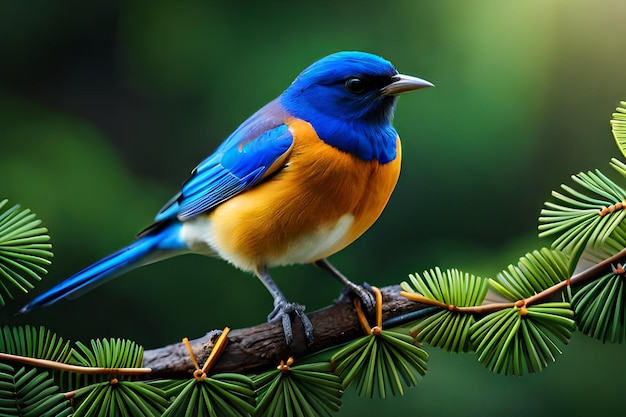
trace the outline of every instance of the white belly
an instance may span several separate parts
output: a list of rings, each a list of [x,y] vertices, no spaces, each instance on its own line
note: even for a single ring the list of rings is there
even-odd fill
[[[219,256],[239,268],[246,271],[252,271],[261,266],[271,267],[314,262],[335,252],[334,248],[341,247],[346,235],[354,220],[353,215],[345,214],[334,225],[325,227],[307,235],[298,237],[293,239],[285,252],[279,255],[268,255],[261,259],[252,259],[219,247],[213,235],[213,225],[208,216],[199,216],[183,223],[180,235],[192,252],[206,255]]]

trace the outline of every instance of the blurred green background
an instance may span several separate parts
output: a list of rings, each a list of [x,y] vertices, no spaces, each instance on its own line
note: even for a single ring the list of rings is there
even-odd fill
[[[426,78],[438,87],[401,97],[394,122],[404,141],[403,174],[388,208],[370,232],[331,260],[350,277],[382,286],[402,282],[408,274],[436,266],[460,268],[483,276],[492,276],[526,252],[550,243],[536,238],[536,218],[549,193],[576,172],[596,168],[609,172],[608,159],[618,155],[608,123],[612,110],[626,97],[625,54],[626,4],[623,0],[431,1],[379,1],[341,2],[336,0],[243,2],[191,1],[4,1],[0,5],[0,197],[33,209],[50,229],[55,251],[54,265],[37,293],[132,240],[187,177],[189,171],[249,115],[281,92],[303,68],[322,56],[340,50],[361,50],[379,54],[392,61],[401,72]],[[4,324],[44,324],[66,338],[127,337],[151,348],[198,336],[213,328],[250,326],[264,321],[273,303],[257,279],[216,260],[187,255],[137,270],[80,298],[17,318],[12,313],[31,296],[21,296],[3,312]],[[626,369],[623,346],[604,346],[577,333],[561,358],[542,373],[518,378],[491,375],[470,355],[452,355],[431,349],[430,374],[404,397],[384,401],[358,399],[348,392],[340,416],[558,415],[583,416],[622,411],[626,401],[619,394]],[[307,304],[309,312],[329,304],[341,290],[338,283],[310,266],[274,269],[274,276],[290,298]]]

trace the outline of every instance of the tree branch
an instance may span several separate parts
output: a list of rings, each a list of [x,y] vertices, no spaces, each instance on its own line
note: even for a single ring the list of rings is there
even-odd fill
[[[314,330],[314,343],[307,347],[301,323],[297,320],[293,321],[294,340],[290,346],[286,346],[281,323],[273,324],[266,323],[248,328],[232,330],[228,336],[229,342],[211,373],[227,372],[250,373],[277,365],[280,361],[292,356],[297,359],[350,341],[363,334],[353,304],[346,300],[309,314]],[[190,377],[194,370],[187,348],[181,343],[144,351],[144,366],[153,370],[146,378],[183,378]],[[409,300],[399,295],[400,287],[397,285],[381,288],[383,295],[383,320],[396,326],[415,319],[414,314],[426,308],[432,309],[434,307]],[[208,357],[218,332],[212,331],[203,337],[190,341],[193,351],[198,361],[201,365]]]

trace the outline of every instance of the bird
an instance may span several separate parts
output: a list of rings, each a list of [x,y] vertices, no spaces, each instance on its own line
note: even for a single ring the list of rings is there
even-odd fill
[[[401,142],[392,122],[398,95],[434,85],[421,78],[400,74],[389,61],[377,55],[358,51],[342,51],[325,56],[309,66],[277,97],[261,108],[241,124],[205,159],[196,166],[177,194],[157,213],[152,224],[139,233],[133,243],[79,271],[22,307],[18,313],[26,313],[66,298],[74,298],[115,277],[141,266],[185,253],[194,253],[221,258],[240,270],[256,274],[273,298],[273,309],[267,317],[268,322],[282,324],[287,345],[293,342],[292,320],[294,316],[301,321],[307,342],[312,343],[315,332],[303,305],[288,301],[268,272],[270,268],[295,264],[312,264],[328,272],[342,283],[348,293],[362,300],[368,308],[373,306],[373,297],[364,286],[353,283],[326,259],[349,245],[364,233],[378,218],[387,204],[399,178],[401,162]]]

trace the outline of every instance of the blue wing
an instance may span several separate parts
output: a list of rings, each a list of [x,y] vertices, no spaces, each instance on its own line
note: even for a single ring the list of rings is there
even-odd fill
[[[252,116],[219,146],[217,150],[194,169],[191,176],[184,184],[180,193],[170,200],[155,217],[155,221],[159,222],[176,217],[182,221],[212,209],[223,202],[251,187],[281,167],[285,162],[293,144],[293,138],[288,126],[284,124],[287,114],[278,101],[274,100]]]

